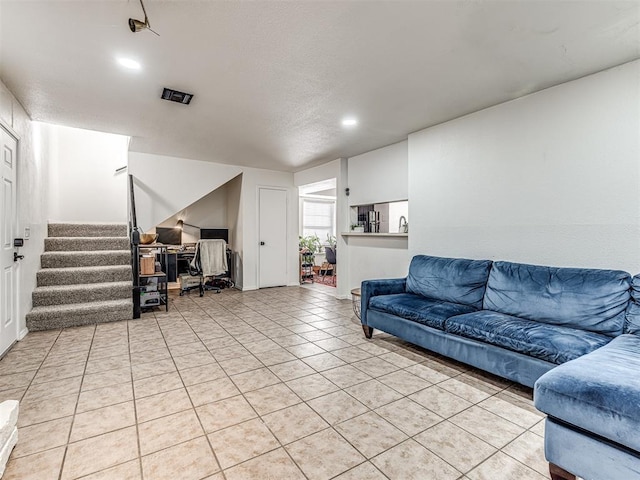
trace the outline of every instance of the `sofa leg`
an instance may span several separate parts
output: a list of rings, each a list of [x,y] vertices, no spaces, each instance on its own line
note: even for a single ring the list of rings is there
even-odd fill
[[[371,339],[374,331],[373,327],[368,326],[363,324],[362,326],[365,336],[367,339]]]
[[[576,476],[570,473],[558,466],[552,463],[549,463],[549,469],[550,475],[552,480],[576,480]]]

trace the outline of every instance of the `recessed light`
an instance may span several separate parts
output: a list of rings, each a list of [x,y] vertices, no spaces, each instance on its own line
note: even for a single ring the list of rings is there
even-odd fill
[[[126,58],[118,58],[117,60],[120,65],[128,69],[134,70],[138,70],[142,68],[141,67],[140,63],[132,59]]]
[[[357,119],[350,117],[342,120],[342,125],[347,127],[356,126],[358,123]]]

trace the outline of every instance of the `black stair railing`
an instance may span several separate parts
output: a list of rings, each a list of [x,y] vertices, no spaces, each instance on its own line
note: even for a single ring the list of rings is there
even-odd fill
[[[132,292],[133,308],[133,319],[140,318],[141,314],[140,300],[139,265],[139,254],[140,232],[137,223],[135,204],[134,185],[133,177],[130,173],[128,176],[129,194],[129,233],[131,248],[131,255],[133,282]]]

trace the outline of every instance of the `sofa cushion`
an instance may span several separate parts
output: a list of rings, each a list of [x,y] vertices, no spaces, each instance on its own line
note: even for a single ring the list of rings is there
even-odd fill
[[[582,357],[553,369],[539,378],[535,385],[534,394],[534,403],[537,408],[550,416],[628,447],[636,451],[640,451],[640,408],[640,375],[640,336],[626,334],[613,339],[608,345]]]
[[[475,311],[471,306],[433,300],[427,299],[418,295],[405,293],[372,297],[369,304],[370,308],[398,316],[406,319],[442,330],[445,320],[449,317]]]
[[[541,323],[486,310],[450,318],[444,323],[446,332],[478,340],[553,363],[558,364],[571,360],[586,354],[608,343],[611,339],[605,335],[564,327]]]
[[[640,334],[640,275],[633,276],[632,282],[631,295],[632,299],[629,305],[626,315],[625,333]]]
[[[413,293],[435,300],[473,306],[476,310],[481,308],[483,298],[491,264],[490,260],[479,260],[457,259],[417,255],[412,258],[406,283],[406,292]]]
[[[616,336],[622,333],[625,320],[625,313],[630,297],[629,291],[631,280],[629,273],[621,271],[537,266],[498,261],[493,263],[486,290],[483,305],[485,309],[536,321],[600,333],[610,336]]]

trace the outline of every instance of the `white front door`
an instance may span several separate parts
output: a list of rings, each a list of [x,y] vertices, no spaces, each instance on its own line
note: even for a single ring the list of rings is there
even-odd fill
[[[260,187],[259,195],[259,288],[280,286],[287,285],[287,190]]]
[[[13,241],[15,234],[16,204],[17,140],[0,127],[0,154],[2,187],[0,194],[0,329],[0,356],[17,340],[16,295],[16,268],[13,256],[14,252]]]

